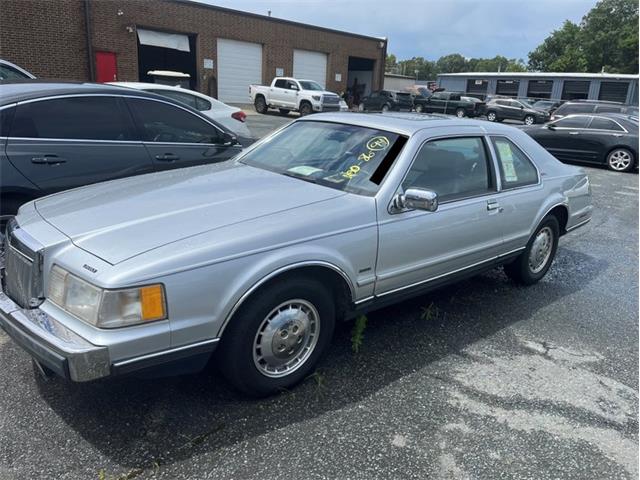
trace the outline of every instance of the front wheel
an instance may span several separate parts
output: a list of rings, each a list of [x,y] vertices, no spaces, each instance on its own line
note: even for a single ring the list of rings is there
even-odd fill
[[[415,111],[418,113],[422,113],[423,111],[423,105],[419,104],[415,105]]]
[[[358,111],[361,112],[366,112],[366,107],[364,103],[365,102],[361,102],[358,106]]]
[[[388,112],[390,110],[390,106],[388,104],[384,104],[382,107],[381,111],[384,113]]]
[[[301,116],[305,116],[311,114],[313,110],[311,104],[307,102],[305,102],[300,105],[299,111]]]
[[[524,251],[512,262],[504,266],[505,273],[515,282],[524,285],[532,285],[542,279],[549,269],[553,261],[557,250],[559,235],[559,223],[555,216],[551,215],[544,218],[530,239]]]
[[[524,117],[524,124],[527,125],[532,125],[535,123],[535,119],[533,116],[529,115],[528,115]]]
[[[626,172],[632,169],[634,165],[634,161],[633,154],[629,150],[622,148],[616,148],[609,153],[607,157],[607,164],[610,169],[615,171],[622,172]]]
[[[464,109],[462,108],[458,108],[455,113],[458,118],[464,118],[466,115],[466,113]]]
[[[319,282],[309,278],[292,278],[269,285],[250,298],[234,317],[223,335],[219,352],[222,373],[237,389],[251,396],[262,397],[287,389],[304,379],[312,372],[332,338],[335,321],[335,309],[332,294]]]
[[[491,122],[496,122],[497,120],[497,116],[495,112],[491,111],[490,110],[487,114],[487,120]]]

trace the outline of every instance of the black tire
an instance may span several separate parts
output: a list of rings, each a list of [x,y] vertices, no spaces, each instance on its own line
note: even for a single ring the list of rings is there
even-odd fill
[[[607,154],[606,161],[607,167],[613,171],[622,172],[627,172],[633,169],[635,165],[635,159],[633,154],[629,149],[618,147],[613,149]]]
[[[288,116],[290,112],[290,110],[281,108],[280,107],[279,112],[280,114],[284,116]]]
[[[458,118],[463,118],[467,116],[466,113],[466,111],[462,108],[458,108],[455,113]]]
[[[524,124],[527,125],[532,125],[536,123],[535,118],[534,116],[530,115],[526,115],[523,120]]]
[[[553,215],[549,215],[542,220],[532,235],[525,249],[513,262],[504,265],[504,270],[508,277],[518,284],[525,285],[533,285],[543,278],[553,263],[557,249],[560,229],[558,219]],[[534,269],[530,263],[531,254],[537,237],[545,229],[553,234],[550,243],[550,252],[548,257],[545,261],[540,270]]]
[[[312,106],[309,102],[303,101],[300,105],[299,111],[301,116],[305,116],[311,114],[313,111]]]
[[[423,105],[419,104],[415,105],[415,111],[418,113],[422,113],[424,109]]]
[[[257,113],[263,114],[267,114],[268,107],[264,98],[261,94],[255,98],[254,103],[254,107]]]
[[[384,104],[381,108],[381,112],[385,113],[391,110],[391,108],[389,104]]]
[[[498,114],[494,111],[488,111],[486,115],[488,121],[493,122],[499,121],[497,115]]]
[[[320,282],[306,277],[294,277],[281,281],[277,281],[258,291],[246,302],[232,319],[223,334],[219,351],[222,374],[232,383],[235,388],[248,395],[256,397],[264,397],[288,389],[308,376],[314,369],[332,338],[335,322],[335,310],[334,299],[328,289]],[[312,305],[318,313],[319,334],[316,343],[304,361],[286,376],[274,377],[268,376],[259,369],[254,358],[254,352],[260,351],[255,345],[258,332],[268,316],[277,307],[288,301],[302,300]]]

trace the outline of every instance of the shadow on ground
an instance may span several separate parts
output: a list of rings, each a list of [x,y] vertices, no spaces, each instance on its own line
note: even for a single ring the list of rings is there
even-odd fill
[[[233,391],[218,374],[209,371],[197,375],[157,379],[122,378],[88,384],[71,384],[60,380],[38,381],[41,395],[63,420],[102,453],[126,469],[137,470],[172,464],[206,451],[213,451],[356,403],[406,375],[450,355],[461,355],[466,347],[511,325],[528,319],[541,309],[579,291],[605,269],[607,263],[562,247],[559,254],[563,272],[567,266],[580,265],[572,275],[550,276],[536,286],[525,288],[514,286],[499,269],[427,295],[369,314],[362,349],[357,355],[351,351],[351,322],[338,327],[328,354],[316,373],[296,388],[269,399],[255,400],[245,398]]]

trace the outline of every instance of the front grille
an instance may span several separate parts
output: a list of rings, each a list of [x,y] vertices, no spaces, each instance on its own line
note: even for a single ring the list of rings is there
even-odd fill
[[[6,236],[4,284],[6,294],[15,302],[23,308],[35,308],[43,301],[42,282],[42,255],[30,248],[16,236],[16,230],[9,225]]]
[[[334,95],[323,95],[322,99],[322,103],[325,105],[338,105],[340,100],[338,96]]]

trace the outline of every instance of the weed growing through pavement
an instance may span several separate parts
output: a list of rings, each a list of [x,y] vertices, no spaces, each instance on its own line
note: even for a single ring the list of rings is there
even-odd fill
[[[426,307],[422,307],[421,319],[426,320],[424,321],[429,321],[437,319],[440,313],[440,311],[438,307],[432,302]]]
[[[363,343],[364,335],[364,331],[366,327],[367,322],[367,318],[365,315],[361,315],[356,318],[354,326],[352,330],[351,343],[352,341],[352,351],[357,354],[360,350]]]

